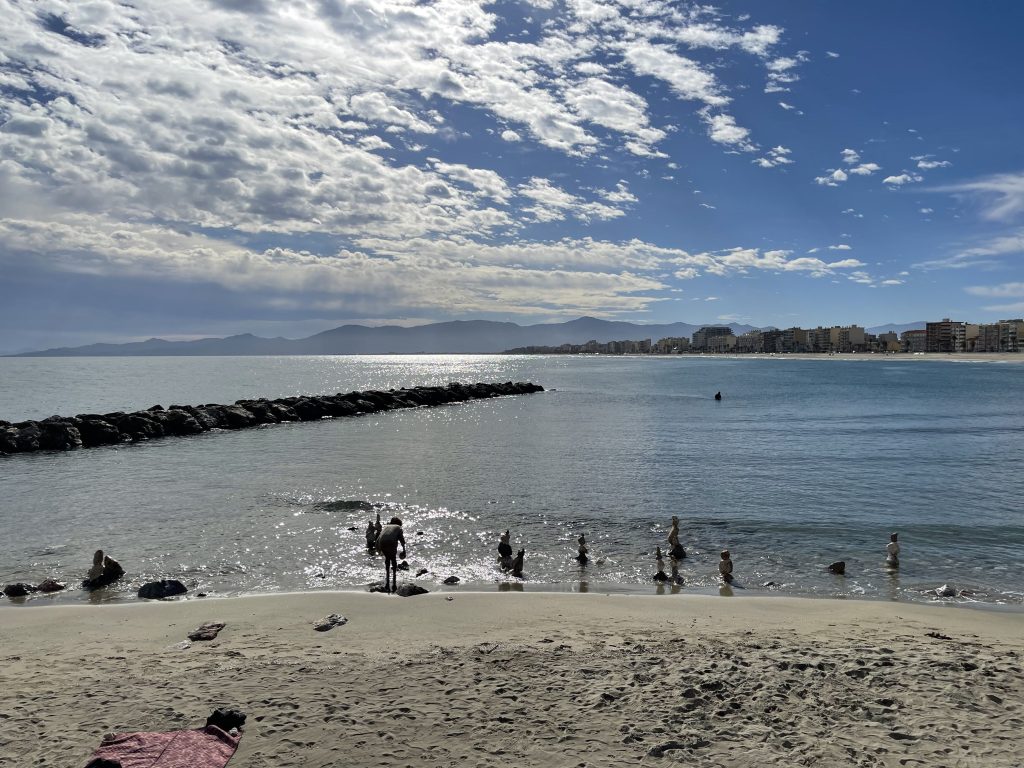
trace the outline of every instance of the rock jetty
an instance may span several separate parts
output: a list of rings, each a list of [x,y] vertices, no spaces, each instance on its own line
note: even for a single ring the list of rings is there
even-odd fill
[[[459,402],[543,391],[543,386],[525,382],[451,384],[445,386],[428,386],[386,391],[371,390],[332,395],[300,396],[275,399],[239,400],[229,406],[224,404],[154,406],[146,410],[128,413],[82,414],[72,417],[52,416],[42,420],[13,423],[0,420],[0,455],[45,450],[66,450],[134,442],[162,437],[194,435],[216,429],[232,430],[283,422],[308,421]]]

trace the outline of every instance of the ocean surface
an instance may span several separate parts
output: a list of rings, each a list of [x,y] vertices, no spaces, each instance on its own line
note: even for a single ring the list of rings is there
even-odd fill
[[[361,589],[384,574],[381,559],[366,552],[363,535],[369,517],[404,518],[410,573],[427,589],[621,591],[641,593],[776,594],[931,602],[943,583],[963,593],[941,601],[1024,607],[1024,365],[916,360],[671,358],[573,356],[227,357],[223,358],[0,358],[0,418],[8,420],[185,404],[460,382],[528,380],[549,388],[544,393],[312,423],[287,424],[105,448],[0,457],[0,583],[62,579],[74,589],[28,600],[28,605],[133,599],[139,584],[158,578],[176,578],[210,596],[329,589]],[[672,514],[680,517],[683,587],[658,587],[653,582],[655,546],[664,546]],[[97,547],[117,558],[129,574],[121,584],[91,595],[77,588]],[[496,566],[498,535],[509,527],[514,548],[526,548],[524,580],[511,579]],[[883,566],[890,530],[900,532],[902,568],[895,574]],[[737,584],[722,588],[716,569],[722,548],[731,550]],[[574,559],[578,535],[586,533],[592,560],[582,569]],[[830,575],[825,568],[836,559],[846,561],[846,576]],[[462,580],[456,588],[440,584],[452,574]]]

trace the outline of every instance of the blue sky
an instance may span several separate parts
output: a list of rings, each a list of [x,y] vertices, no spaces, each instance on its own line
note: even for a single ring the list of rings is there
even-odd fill
[[[977,323],[1024,315],[1024,153],[1021,146],[1024,6],[1016,2],[751,2],[701,6],[655,0],[521,0],[505,2],[369,0],[232,0],[24,2],[0,0],[0,337],[0,351],[147,337],[184,338],[245,332],[298,337],[347,322],[416,324],[438,320],[480,318],[530,323],[594,316],[643,322],[741,322],[761,326],[901,323],[948,316]]]

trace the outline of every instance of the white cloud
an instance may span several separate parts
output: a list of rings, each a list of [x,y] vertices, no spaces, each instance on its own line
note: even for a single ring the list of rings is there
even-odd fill
[[[508,129],[502,131],[501,136],[502,139],[508,142],[519,142],[523,140],[520,135],[515,131]]]
[[[881,166],[874,163],[863,163],[861,164],[849,169],[849,173],[857,175],[870,175],[881,169]]]
[[[902,174],[889,176],[883,179],[883,183],[895,186],[901,186],[910,183],[915,183],[920,182],[924,179],[920,175],[903,172]]]
[[[943,160],[937,160],[931,159],[931,156],[917,156],[912,158],[912,159],[917,161],[917,167],[923,170],[927,170],[950,167],[953,164],[949,161]]]
[[[1014,173],[999,174],[960,184],[934,188],[934,191],[947,192],[962,196],[977,198],[982,206],[982,218],[993,221],[1012,221],[1024,213],[1024,172]]]
[[[766,168],[770,168],[793,163],[791,156],[791,150],[782,146],[777,146],[768,150],[767,155],[756,160],[755,163],[761,167]]]
[[[978,296],[998,298],[1024,298],[1024,282],[1011,282],[993,286],[970,286],[965,288],[966,292],[972,295]]]
[[[855,164],[860,161],[860,157],[859,153],[852,149],[846,148],[841,151],[842,159],[845,164]]]
[[[885,279],[887,280],[882,280],[879,284],[883,286],[893,286],[900,285],[904,284],[904,281],[896,279]]]
[[[827,173],[828,175],[815,178],[815,182],[820,185],[835,187],[848,179],[848,174],[841,169],[830,169]]]
[[[945,258],[926,261],[913,265],[924,269],[945,268],[965,268],[991,264],[998,264],[999,260],[1007,256],[1015,256],[1024,253],[1024,229],[1013,232],[986,240],[974,246],[956,252]]]
[[[747,140],[751,131],[736,124],[735,119],[729,114],[713,114],[705,112],[703,116],[707,125],[709,137],[717,143],[734,146],[738,149],[751,152],[756,148]]]
[[[934,212],[934,209],[926,207],[919,209],[919,212],[923,214],[930,214]]]
[[[827,57],[832,58],[839,58],[841,54],[831,51],[826,51],[826,53]]]
[[[852,246],[848,244],[836,244],[838,245],[832,245],[828,246],[828,250],[852,250]]]

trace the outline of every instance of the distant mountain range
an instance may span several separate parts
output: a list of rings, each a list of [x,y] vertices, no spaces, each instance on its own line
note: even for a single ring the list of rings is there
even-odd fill
[[[592,340],[603,343],[610,341],[690,337],[702,326],[685,323],[655,324],[647,325],[582,317],[568,322],[521,326],[514,323],[478,320],[444,322],[412,327],[345,325],[301,339],[263,338],[248,334],[188,341],[169,341],[157,338],[122,344],[100,344],[23,353],[18,357],[125,356],[207,356],[361,354],[442,354],[499,353],[508,349],[530,346],[558,346],[564,344],[582,344]],[[736,335],[756,329],[751,325],[729,324]]]
[[[926,325],[926,321],[919,321],[905,324],[888,324],[864,329],[869,333],[877,335],[883,333],[893,332],[900,334],[908,330],[925,330]]]

